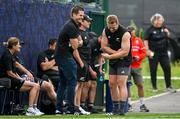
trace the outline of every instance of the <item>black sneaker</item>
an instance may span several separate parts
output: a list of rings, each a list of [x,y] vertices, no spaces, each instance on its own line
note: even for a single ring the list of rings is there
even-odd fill
[[[92,114],[98,113],[97,109],[96,109],[91,106],[89,106],[88,109],[89,112],[94,113]]]
[[[176,93],[177,91],[171,87],[170,87],[166,89],[166,92],[172,93]]]
[[[133,110],[132,105],[128,104],[128,112],[132,112]]]
[[[55,114],[57,115],[66,114],[64,112],[59,110],[55,110]]]
[[[76,107],[74,106],[66,106],[66,108],[64,108],[65,115],[66,114],[74,114],[75,110],[76,112]]]
[[[144,104],[140,106],[140,112],[149,112],[149,110]]]
[[[113,109],[112,114],[113,115],[119,115],[120,114],[119,109]]]
[[[88,107],[87,106],[83,106],[81,105],[82,108],[86,111],[88,111]]]
[[[81,110],[80,112],[79,107],[74,107],[74,115],[81,115]]]

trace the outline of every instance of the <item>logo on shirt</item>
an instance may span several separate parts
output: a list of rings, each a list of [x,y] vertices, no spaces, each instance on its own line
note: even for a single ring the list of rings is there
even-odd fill
[[[161,29],[161,32],[164,32],[164,29]]]
[[[155,31],[153,31],[153,34],[157,34],[157,32]]]
[[[139,44],[139,42],[140,41],[136,40],[136,44]]]
[[[119,39],[121,38],[116,38],[116,41],[119,42],[120,42]]]
[[[123,74],[126,72],[124,70],[120,72]]]
[[[51,59],[52,58],[56,57],[53,55],[55,54],[51,55]]]

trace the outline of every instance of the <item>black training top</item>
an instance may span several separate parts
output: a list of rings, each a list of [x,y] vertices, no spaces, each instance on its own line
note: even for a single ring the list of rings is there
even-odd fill
[[[44,50],[46,51],[42,52],[38,55],[37,66],[37,76],[40,77],[44,74],[46,74],[47,71],[43,71],[40,65],[41,65],[42,62],[45,62],[45,58],[46,58],[50,61],[54,59],[54,52],[56,51],[52,50],[48,49],[49,50]]]
[[[121,48],[121,44],[123,35],[127,32],[127,28],[126,30],[123,26],[119,25],[118,29],[113,34],[108,28],[107,26],[105,29],[105,33],[107,37],[110,48],[117,51],[118,50]],[[118,64],[118,66],[130,66],[131,62],[131,43],[129,44],[130,46],[130,50],[128,56],[122,58],[109,60],[109,64],[111,65],[115,65]]]
[[[81,35],[83,42],[83,43],[82,47],[79,47],[78,49],[80,56],[82,59],[83,60],[87,62],[89,65],[91,57],[91,53],[90,38],[88,32],[89,31],[84,31],[80,30]]]
[[[90,32],[89,34],[90,38],[91,52],[91,67],[93,68],[96,63],[97,65],[98,61],[97,60],[98,56],[102,53],[101,48],[101,46],[99,42],[98,41],[98,36],[97,35]]]
[[[166,32],[164,31],[165,27],[157,28],[156,28],[152,26],[151,26],[146,30],[144,38],[146,39],[144,40],[148,40],[149,49],[155,52],[167,52],[168,44],[168,36]]]
[[[59,36],[56,48],[55,56],[58,57],[63,58],[67,58],[72,57],[72,49],[69,42],[70,42],[70,39],[77,38],[78,38],[78,37],[80,34],[78,26],[74,21],[75,20],[71,19],[67,21],[63,27],[59,35]]]
[[[5,51],[2,55],[0,59],[0,77],[6,77],[7,75],[6,71],[11,71],[15,73],[17,72],[16,69],[15,63],[16,61],[16,55],[12,55],[8,49],[6,50]]]

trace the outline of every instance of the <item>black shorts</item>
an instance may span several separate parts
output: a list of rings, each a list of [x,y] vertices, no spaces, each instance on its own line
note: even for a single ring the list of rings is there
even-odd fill
[[[38,83],[40,86],[40,88],[44,80],[36,77],[34,79],[35,83]]]
[[[85,62],[84,61],[84,66],[82,69],[78,64],[77,71],[77,81],[80,82],[87,82],[89,78],[89,65]]]
[[[109,69],[109,74],[112,75],[130,75],[130,67],[114,66],[111,66],[110,64]]]
[[[39,84],[41,86],[44,80],[40,78],[34,77],[34,82]],[[26,80],[28,76],[25,74],[21,75],[21,78],[25,78],[23,79]],[[47,79],[45,80],[48,80],[48,76]]]
[[[10,89],[14,90],[19,91],[23,84],[24,84],[25,80],[16,79],[11,77],[7,77],[11,79],[11,88]]]
[[[51,75],[43,74],[43,75],[39,77],[39,78],[48,82],[50,79],[52,83],[55,88],[57,88],[59,84],[60,80],[60,75],[53,75],[55,76]],[[59,74],[59,73],[58,72],[58,74]]]

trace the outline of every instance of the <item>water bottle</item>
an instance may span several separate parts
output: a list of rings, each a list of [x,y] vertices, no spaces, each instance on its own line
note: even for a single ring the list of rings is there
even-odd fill
[[[99,79],[100,82],[103,82],[104,81],[104,77],[103,74],[100,74]]]

